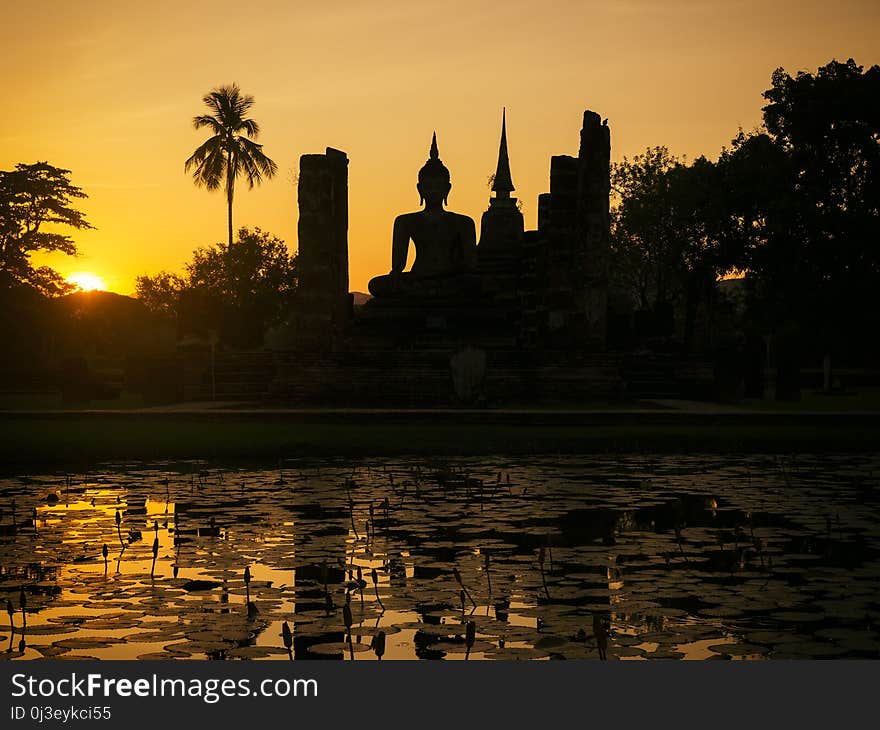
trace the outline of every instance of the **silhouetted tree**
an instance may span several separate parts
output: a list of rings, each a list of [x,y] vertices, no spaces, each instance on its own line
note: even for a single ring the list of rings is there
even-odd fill
[[[791,316],[797,311],[808,276],[801,255],[806,235],[800,208],[804,205],[796,190],[796,172],[786,151],[766,133],[745,134],[741,132],[723,152],[718,160],[720,209],[718,226],[724,239],[727,259],[736,268],[748,273],[755,294],[759,291],[762,302],[760,317],[763,327],[772,328],[774,323]]]
[[[678,265],[675,279],[684,316],[683,334],[685,345],[691,345],[699,306],[704,305],[709,326],[713,326],[719,279],[735,268],[735,251],[726,227],[726,207],[721,172],[717,164],[700,156],[689,165],[678,165],[667,173],[671,202],[671,224],[676,233],[676,243],[674,250]]]
[[[723,235],[737,266],[747,272],[749,304],[748,326],[758,326],[773,338],[778,364],[777,392],[784,397],[798,394],[798,365],[805,356],[813,359],[869,345],[875,339],[864,335],[880,324],[873,304],[880,282],[880,98],[880,67],[864,70],[850,59],[846,64],[833,61],[813,74],[802,72],[793,77],[778,68],[764,97],[769,103],[763,108],[766,131],[739,135],[719,159],[723,193]]]
[[[186,267],[186,275],[182,277],[163,271],[153,277],[139,276],[136,283],[137,296],[153,311],[176,314],[190,320],[197,319],[202,328],[217,331],[225,343],[237,346],[254,346],[260,344],[266,329],[280,322],[290,310],[297,285],[296,255],[290,253],[282,240],[257,228],[250,230],[244,227],[239,230],[238,240],[231,250],[220,244],[197,249]]]
[[[47,226],[68,226],[77,230],[92,228],[82,213],[71,206],[72,199],[88,197],[81,189],[71,184],[69,177],[70,171],[52,166],[45,161],[32,164],[18,164],[13,171],[0,171],[0,285],[7,286],[17,283],[33,287],[44,295],[57,295],[73,289],[58,272],[47,266],[34,266],[30,256],[36,252],[61,252],[71,256],[78,252],[72,237],[61,233],[46,230]]]
[[[796,272],[807,287],[798,300],[801,313],[811,317],[809,328],[827,351],[836,349],[845,330],[840,325],[861,310],[870,309],[880,283],[880,107],[880,68],[876,65],[865,71],[850,58],[845,64],[833,60],[813,73],[799,72],[794,78],[779,68],[772,74],[772,87],[765,92],[764,122],[772,140],[784,151],[789,162],[793,197],[798,201],[797,214],[788,216],[800,239]]]
[[[194,168],[193,177],[196,184],[205,186],[209,190],[218,190],[223,184],[227,196],[228,216],[228,243],[230,251],[233,245],[232,209],[235,181],[239,176],[244,175],[250,188],[262,181],[263,177],[272,178],[277,171],[277,164],[262,152],[262,145],[253,141],[259,134],[259,124],[246,116],[255,101],[252,96],[242,94],[237,84],[215,88],[202,98],[211,113],[194,117],[193,124],[197,130],[207,126],[214,134],[185,161],[186,172]]]
[[[186,280],[179,275],[165,271],[161,272],[153,277],[145,276],[139,276],[136,280],[136,295],[148,309],[158,314],[170,317],[176,316],[181,293],[187,286]]]
[[[731,268],[730,253],[722,235],[723,199],[720,194],[719,170],[715,164],[702,156],[689,165],[669,153],[666,147],[656,147],[632,158],[626,158],[612,167],[612,186],[618,203],[612,209],[612,282],[617,293],[629,297],[640,311],[654,315],[656,327],[670,326],[674,306],[684,312],[684,335],[686,343],[691,339],[697,307],[701,302],[710,306],[714,300],[716,280]]]
[[[675,252],[676,234],[670,213],[672,204],[670,194],[668,172],[682,163],[664,147],[654,147],[632,158],[624,157],[622,161],[612,165],[612,189],[618,202],[612,209],[612,249],[613,275],[619,286],[631,294],[641,310],[649,310],[669,297],[670,280],[674,278],[673,270],[678,268]]]

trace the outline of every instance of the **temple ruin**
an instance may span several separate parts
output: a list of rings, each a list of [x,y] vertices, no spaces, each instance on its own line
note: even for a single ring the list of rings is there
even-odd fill
[[[289,345],[276,353],[277,373],[271,389],[275,398],[302,403],[358,405],[473,405],[596,398],[613,394],[620,385],[619,367],[614,358],[606,357],[607,263],[609,251],[610,130],[597,113],[585,111],[577,156],[553,156],[550,165],[549,192],[539,196],[538,228],[527,232],[516,201],[503,115],[498,159],[488,209],[483,213],[477,243],[472,219],[444,209],[451,175],[442,162],[436,135],[418,181],[425,208],[395,220],[391,273],[375,277],[369,284],[373,299],[355,308],[348,290],[348,158],[335,149],[301,157],[298,195],[300,284]],[[417,249],[412,271],[404,271],[410,243]]]

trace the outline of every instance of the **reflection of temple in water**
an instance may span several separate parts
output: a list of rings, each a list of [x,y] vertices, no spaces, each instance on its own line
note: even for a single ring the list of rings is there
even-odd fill
[[[620,380],[616,365],[604,354],[607,310],[607,262],[609,242],[609,202],[610,130],[595,112],[584,112],[578,156],[553,156],[550,167],[550,191],[538,197],[538,229],[525,232],[510,169],[505,119],[502,124],[498,158],[489,206],[482,216],[478,243],[474,220],[445,209],[453,177],[443,164],[436,135],[417,182],[424,209],[399,216],[394,223],[391,271],[370,281],[371,301],[354,308],[348,280],[348,157],[337,149],[301,157],[299,183],[299,300],[288,336],[287,350],[276,354],[277,372],[273,387],[275,396],[298,402],[398,404],[486,403],[541,399],[559,400],[613,393]],[[405,270],[411,242],[416,252],[410,271]]]

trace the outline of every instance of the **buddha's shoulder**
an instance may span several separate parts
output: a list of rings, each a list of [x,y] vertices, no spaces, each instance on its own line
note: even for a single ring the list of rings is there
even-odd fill
[[[418,225],[426,220],[425,210],[411,212],[398,215],[395,219],[395,224],[406,226],[413,226]],[[450,222],[457,226],[475,226],[474,220],[469,216],[449,211],[444,211],[441,220]]]
[[[416,212],[404,213],[395,217],[395,224],[406,225],[412,225],[421,219],[421,211],[414,211]]]
[[[474,220],[469,216],[449,211],[447,211],[447,215],[451,217],[457,225],[462,226],[475,226]]]

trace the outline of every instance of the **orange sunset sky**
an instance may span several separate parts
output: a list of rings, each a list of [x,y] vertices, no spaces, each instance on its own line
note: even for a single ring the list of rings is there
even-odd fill
[[[95,0],[1,0],[0,51],[5,89],[0,125],[0,170],[39,159],[72,170],[72,181],[90,196],[79,204],[97,230],[73,234],[83,256],[44,259],[65,274],[82,270],[100,276],[112,291],[132,294],[136,275],[181,269],[194,247],[226,240],[225,197],[194,186],[183,162],[208,133],[192,130],[191,117],[202,112],[201,96],[217,85],[236,82],[257,100],[251,114],[261,125],[264,151],[278,163],[279,175],[250,192],[240,180],[234,207],[235,225],[260,226],[296,248],[296,193],[293,181],[300,155],[334,146],[350,157],[350,288],[365,291],[369,277],[389,271],[392,218],[398,213],[417,209],[416,173],[426,159],[432,131],[436,129],[441,157],[453,175],[449,208],[478,219],[488,204],[487,176],[495,171],[502,106],[507,106],[511,168],[528,227],[535,227],[536,196],[547,189],[551,154],[576,154],[582,111],[589,107],[610,120],[613,160],[662,144],[678,155],[715,157],[738,131],[759,125],[762,97],[774,68],[814,70],[833,58],[869,65],[880,61],[880,4],[875,0],[775,2],[697,0],[445,1],[428,3],[412,0],[301,2],[297,0],[108,2]]]

